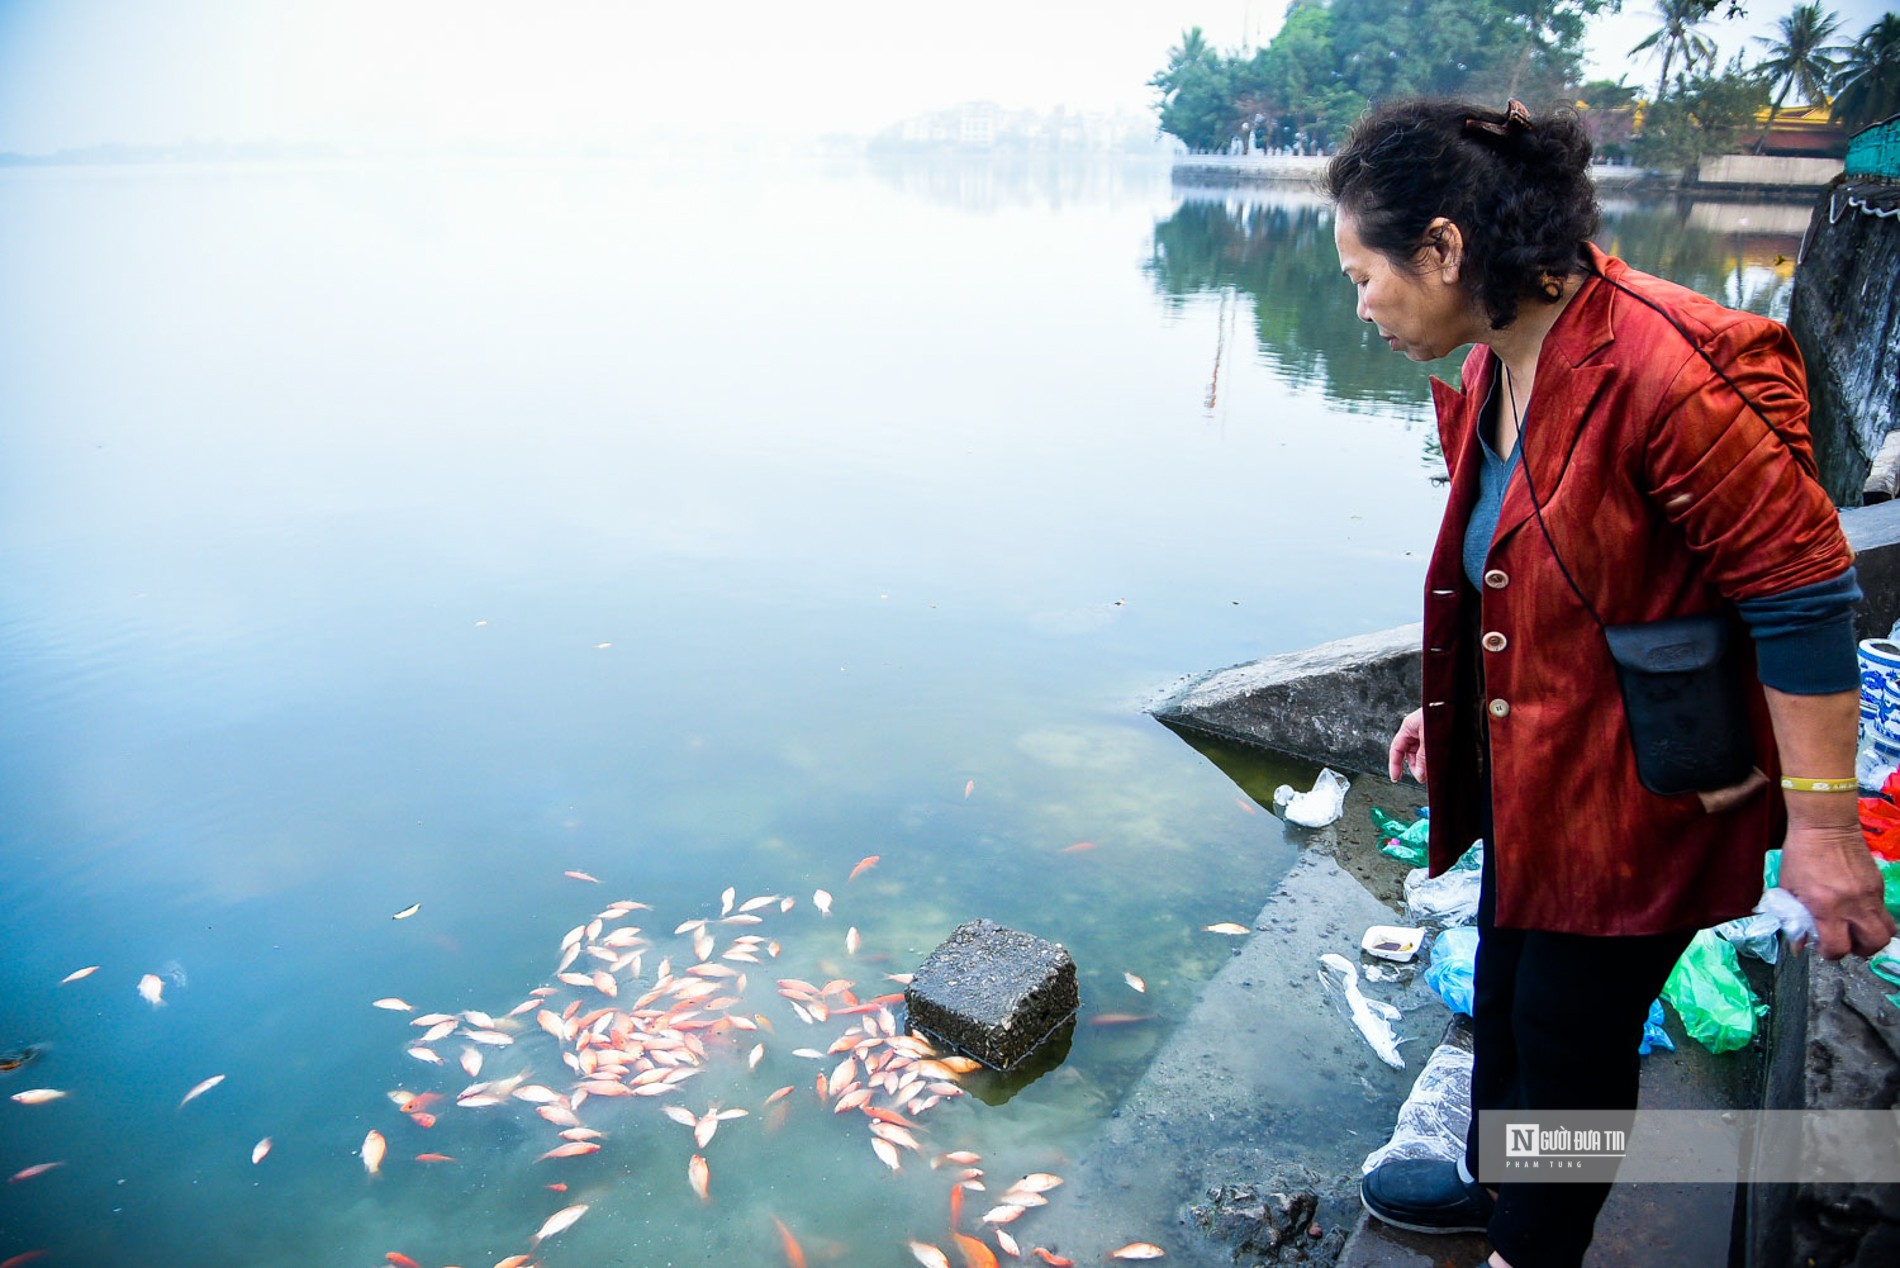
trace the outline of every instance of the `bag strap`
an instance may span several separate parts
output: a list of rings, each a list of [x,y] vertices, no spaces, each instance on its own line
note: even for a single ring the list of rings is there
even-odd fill
[[[1585,271],[1615,289],[1654,310],[1674,328],[1715,373],[1771,431],[1786,444],[1786,437],[1774,423],[1667,309],[1635,290],[1611,278],[1588,262]],[[1520,461],[1538,525],[1552,556],[1565,580],[1593,621],[1603,630],[1609,628],[1574,579],[1550,535],[1542,513],[1541,501],[1535,488],[1529,454],[1524,452]],[[1510,384],[1509,373],[1501,358],[1497,358],[1500,373],[1509,392]],[[1525,445],[1522,419],[1518,418],[1519,446]],[[1514,391],[1511,396],[1512,413],[1517,414]],[[1814,475],[1811,457],[1804,465]],[[1790,444],[1789,449],[1799,459],[1799,451]]]

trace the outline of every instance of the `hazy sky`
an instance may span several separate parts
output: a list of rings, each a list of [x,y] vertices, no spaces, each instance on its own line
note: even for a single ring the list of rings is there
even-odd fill
[[[954,5],[862,0],[739,0],[691,5],[634,0],[0,0],[0,151],[35,153],[105,142],[159,144],[188,139],[322,141],[404,144],[469,141],[609,143],[654,134],[871,132],[906,115],[978,98],[1025,106],[1144,110],[1153,95],[1144,85],[1185,27],[1199,24],[1221,48],[1267,40],[1279,26],[1286,0],[961,0]],[[1657,72],[1650,62],[1630,63],[1626,50],[1655,25],[1649,0],[1630,0],[1628,14],[1603,22],[1593,45],[1595,69],[1639,81]],[[1711,24],[1726,53],[1789,7],[1752,0],[1748,22]],[[1851,39],[1888,7],[1880,0],[1843,0],[1833,5]]]

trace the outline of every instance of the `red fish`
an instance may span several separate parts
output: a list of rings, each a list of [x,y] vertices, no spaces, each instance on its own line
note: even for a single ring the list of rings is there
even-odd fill
[[[987,1245],[975,1238],[961,1233],[953,1233],[953,1239],[964,1260],[966,1268],[1000,1268],[999,1261]]]
[[[802,1249],[791,1232],[783,1222],[774,1217],[773,1221],[781,1240],[781,1244],[789,1268],[807,1268],[807,1261]]]
[[[1095,849],[1096,843],[1089,841],[1080,841],[1062,849],[1058,852],[1068,854],[1079,853]]]
[[[18,1172],[9,1178],[9,1183],[15,1183],[41,1175],[64,1164],[58,1161],[32,1165]]]
[[[385,1257],[387,1262],[397,1268],[423,1268],[420,1263],[404,1253],[392,1251],[387,1253]]]

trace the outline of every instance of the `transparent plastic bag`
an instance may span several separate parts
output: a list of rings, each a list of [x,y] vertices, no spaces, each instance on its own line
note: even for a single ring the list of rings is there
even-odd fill
[[[1741,953],[1751,955],[1770,964],[1776,964],[1781,923],[1776,915],[1759,909],[1754,914],[1728,921],[1714,927],[1715,934],[1727,941]]]
[[[1716,1054],[1740,1050],[1753,1039],[1757,1018],[1768,1011],[1767,1005],[1759,1002],[1741,973],[1735,948],[1708,929],[1698,931],[1667,979],[1662,995],[1676,1011],[1689,1035]]]
[[[1471,924],[1476,920],[1480,889],[1481,873],[1477,867],[1456,866],[1435,878],[1428,877],[1426,867],[1414,868],[1407,876],[1403,889],[1408,916],[1415,923],[1448,926]]]
[[[1361,1168],[1366,1174],[1382,1163],[1394,1159],[1424,1159],[1455,1160],[1463,1155],[1470,1118],[1471,1051],[1448,1042],[1434,1050],[1401,1106],[1391,1139],[1368,1155]]]
[[[1323,768],[1310,792],[1298,793],[1289,785],[1279,785],[1273,796],[1273,804],[1290,823],[1309,828],[1325,827],[1337,821],[1343,811],[1344,800],[1350,785],[1345,778],[1329,768]]]

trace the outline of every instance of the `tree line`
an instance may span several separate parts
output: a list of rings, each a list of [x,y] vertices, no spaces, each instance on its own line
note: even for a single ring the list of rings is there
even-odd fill
[[[1708,31],[1719,7],[1739,8],[1735,0],[1655,0],[1656,29],[1629,52],[1661,64],[1652,92],[1648,81],[1582,81],[1583,43],[1590,22],[1616,0],[1291,0],[1282,28],[1264,48],[1228,53],[1215,50],[1198,26],[1185,32],[1153,79],[1161,129],[1199,153],[1235,148],[1327,152],[1371,103],[1414,94],[1466,96],[1498,104],[1512,96],[1542,107],[1573,105],[1611,125],[1598,134],[1601,148],[1651,166],[1673,165],[1732,148],[1765,107],[1772,121],[1788,105],[1832,102],[1832,114],[1849,132],[1900,111],[1900,16],[1885,14],[1851,43],[1841,42],[1840,19],[1817,1],[1795,5],[1751,61],[1742,53],[1720,65]]]

